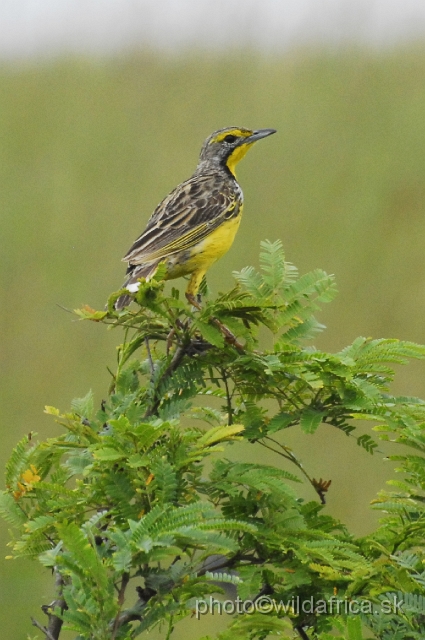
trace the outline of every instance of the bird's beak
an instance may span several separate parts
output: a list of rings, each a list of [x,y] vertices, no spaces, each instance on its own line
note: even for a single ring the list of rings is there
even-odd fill
[[[255,142],[260,139],[264,138],[273,134],[276,133],[276,129],[260,129],[262,130],[257,130],[253,132],[253,134],[247,137],[242,139],[240,142],[241,145],[247,144],[251,144]]]

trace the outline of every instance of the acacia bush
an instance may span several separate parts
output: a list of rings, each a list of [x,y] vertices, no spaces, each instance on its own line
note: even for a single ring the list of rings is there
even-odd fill
[[[175,288],[165,296],[162,266],[150,282],[142,281],[133,306],[117,313],[113,304],[123,291],[111,295],[105,312],[84,307],[76,312],[80,317],[125,331],[108,395],[96,411],[91,393],[72,402],[69,414],[47,406],[58,423],[58,435],[38,443],[35,433],[20,440],[6,467],[6,489],[0,497],[0,511],[13,528],[12,555],[36,559],[55,574],[55,602],[41,606],[46,618],[32,621],[44,638],[58,639],[63,629],[73,630],[78,640],[130,640],[159,625],[163,637],[170,638],[177,622],[192,615],[228,582],[235,590],[234,601],[251,604],[229,618],[229,629],[216,637],[223,639],[280,637],[324,640],[372,638],[403,640],[425,638],[425,436],[425,401],[391,395],[394,366],[425,355],[425,347],[394,339],[357,339],[339,353],[329,354],[306,345],[321,327],[314,317],[321,303],[332,301],[336,291],[333,277],[320,270],[301,276],[284,258],[281,243],[263,242],[259,272],[250,266],[235,274],[236,286],[213,299],[204,286],[202,311],[191,310]],[[391,481],[391,491],[382,491],[372,505],[383,513],[378,528],[370,535],[356,539],[341,522],[322,512],[330,481],[312,478],[293,450],[285,444],[286,429],[300,429],[313,437],[321,422],[347,433],[346,447],[355,443],[376,456],[379,439],[392,443],[401,479]],[[236,447],[245,440],[261,452],[270,449],[281,456],[281,466],[244,462]],[[318,500],[306,502],[296,494],[300,482],[311,482]],[[357,433],[358,420],[372,422],[371,434]],[[267,330],[270,349],[259,346],[259,330]]]

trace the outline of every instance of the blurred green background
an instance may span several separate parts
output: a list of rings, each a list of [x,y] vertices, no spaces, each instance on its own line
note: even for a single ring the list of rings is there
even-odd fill
[[[96,324],[77,322],[58,305],[71,309],[86,304],[101,309],[110,293],[121,286],[126,266],[119,261],[143,227],[156,204],[179,182],[192,174],[203,139],[217,128],[230,125],[277,128],[278,134],[257,145],[239,166],[238,177],[246,195],[244,219],[232,250],[210,272],[209,283],[214,293],[232,286],[231,271],[258,262],[259,240],[282,238],[287,256],[302,272],[319,267],[336,274],[340,295],[319,317],[329,327],[315,342],[321,349],[338,350],[358,336],[397,337],[425,343],[425,265],[425,50],[415,49],[376,53],[353,49],[336,53],[309,51],[264,58],[247,50],[223,57],[192,53],[169,58],[147,53],[103,60],[63,59],[36,65],[3,64],[0,68],[0,173],[1,383],[1,467],[18,439],[31,430],[43,438],[59,433],[53,421],[42,414],[45,403],[67,410],[71,399],[93,389],[98,403],[105,395],[120,335]],[[315,477],[333,478],[326,510],[346,522],[356,534],[362,534],[372,529],[376,519],[367,506],[392,472],[380,453],[370,456],[341,434],[323,426],[315,436],[305,436],[294,430],[287,438]],[[4,561],[7,531],[1,522],[1,592],[0,627],[5,638],[19,640],[32,632],[28,615],[39,616],[38,607],[52,598],[51,577],[31,563]],[[401,369],[396,387],[400,392],[425,396],[424,364]],[[315,499],[308,487],[304,496]]]

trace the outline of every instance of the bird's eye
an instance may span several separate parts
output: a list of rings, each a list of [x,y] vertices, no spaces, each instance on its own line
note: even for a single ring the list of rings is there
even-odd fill
[[[227,135],[223,140],[228,143],[234,143],[237,139],[238,138],[234,135]]]

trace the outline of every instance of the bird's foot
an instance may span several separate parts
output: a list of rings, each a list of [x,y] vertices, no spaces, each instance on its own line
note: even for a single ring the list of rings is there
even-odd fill
[[[186,297],[189,303],[198,310],[202,309],[200,302],[200,296],[196,296],[187,292],[185,293]]]
[[[230,344],[240,351],[244,351],[243,345],[239,342],[234,334],[219,320],[215,317],[211,317],[210,322],[219,329],[227,343]],[[187,292],[185,293],[186,297],[189,303],[198,310],[202,309],[201,303],[201,298],[199,294],[196,296]]]
[[[237,338],[221,321],[214,317],[213,316],[210,320],[212,324],[218,328],[224,337],[225,341],[229,344],[233,346],[240,351],[244,351],[243,345],[239,342]]]
[[[175,328],[172,328],[169,333],[167,337],[166,344],[166,355],[168,356],[173,343],[173,339],[176,333],[176,332]]]

